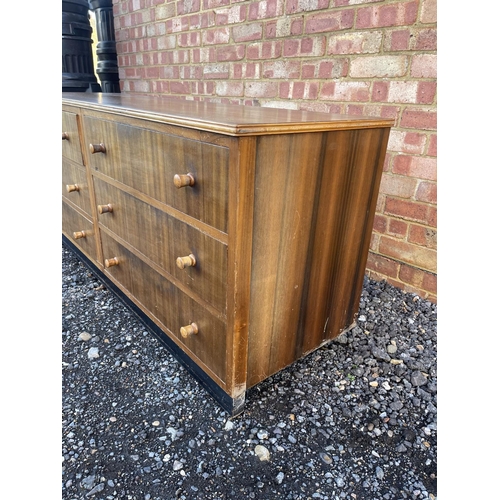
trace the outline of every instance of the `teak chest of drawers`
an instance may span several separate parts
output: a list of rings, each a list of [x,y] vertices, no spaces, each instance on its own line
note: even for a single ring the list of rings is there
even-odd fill
[[[246,390],[342,333],[354,323],[358,309],[382,169],[392,121],[369,117],[354,117],[278,109],[208,103],[122,94],[67,93],[63,95],[62,228],[64,241],[131,306],[227,411],[234,415],[243,410]]]

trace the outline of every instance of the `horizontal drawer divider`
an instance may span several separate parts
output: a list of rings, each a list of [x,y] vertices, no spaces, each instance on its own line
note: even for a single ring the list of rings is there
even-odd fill
[[[213,227],[168,205],[158,201],[139,191],[97,171],[92,171],[92,175],[135,197],[140,200],[162,211],[191,226],[214,239],[225,245],[228,245],[228,234]]]
[[[113,232],[101,224],[99,224],[99,229],[109,235],[121,245],[138,257],[150,267],[156,271],[159,274],[169,281],[186,295],[193,299],[213,316],[223,321],[227,321],[227,317],[226,314],[218,310],[189,288],[169,273],[167,272],[138,250]]]

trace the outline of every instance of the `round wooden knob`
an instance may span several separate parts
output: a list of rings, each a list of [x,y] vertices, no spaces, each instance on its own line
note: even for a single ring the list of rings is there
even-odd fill
[[[180,188],[188,186],[192,186],[195,184],[195,180],[194,175],[190,173],[182,175],[176,174],[173,181],[175,186],[178,188]]]
[[[99,214],[109,213],[113,212],[113,208],[111,204],[106,204],[108,205],[98,205],[98,210]]]
[[[90,151],[92,154],[99,153],[106,153],[106,148],[104,144],[102,143],[98,144],[90,144]]]
[[[183,338],[187,338],[198,333],[198,326],[194,323],[191,323],[191,324],[180,328],[180,332]]]
[[[72,185],[66,185],[67,192],[69,193],[73,192],[77,191],[76,192],[80,190],[80,186],[79,188],[78,184],[74,184]]]
[[[119,263],[118,258],[114,257],[114,258],[107,259],[106,258],[104,263],[106,268],[107,268],[118,265]]]
[[[196,264],[196,259],[194,255],[190,253],[190,255],[182,257],[178,257],[176,260],[176,264],[178,268],[183,269],[186,267],[194,267]]]
[[[62,132],[62,140],[69,140],[69,134],[66,132]]]
[[[79,232],[74,232],[73,235],[74,239],[86,238],[85,237],[87,236],[85,232],[86,231],[77,231]]]

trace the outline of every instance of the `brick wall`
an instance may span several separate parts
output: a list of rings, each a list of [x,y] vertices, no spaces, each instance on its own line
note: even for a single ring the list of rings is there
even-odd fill
[[[393,118],[396,124],[391,134],[378,203],[366,273],[436,302],[437,244],[436,197],[437,116],[436,109],[436,51],[437,47],[436,0],[113,0],[121,91],[174,96],[181,98],[320,111],[330,113],[363,114]]]

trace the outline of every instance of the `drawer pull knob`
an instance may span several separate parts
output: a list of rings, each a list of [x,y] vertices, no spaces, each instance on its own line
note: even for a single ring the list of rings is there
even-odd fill
[[[75,239],[86,238],[86,236],[87,236],[85,231],[78,231],[73,233],[73,238]]]
[[[190,255],[182,257],[178,257],[176,260],[176,264],[178,268],[183,269],[186,267],[194,267],[196,264],[196,259],[194,255],[190,253]]]
[[[90,151],[92,154],[99,153],[106,153],[106,148],[104,144],[102,143],[98,144],[90,144]]]
[[[175,186],[178,188],[180,188],[188,186],[192,186],[195,184],[195,180],[194,175],[190,173],[182,175],[176,174],[173,181]]]
[[[113,258],[107,259],[106,258],[104,263],[106,268],[112,267],[118,265],[119,263],[118,259],[115,257]]]
[[[109,213],[113,212],[113,208],[111,204],[106,204],[108,205],[98,205],[98,210],[99,214]]]
[[[69,134],[66,132],[62,132],[62,140],[69,140]]]
[[[191,323],[191,324],[180,328],[180,332],[183,338],[187,338],[198,333],[198,327],[196,323]]]
[[[66,185],[66,188],[68,193],[74,192],[76,191],[77,193],[80,189],[80,188],[77,183],[72,185]]]

